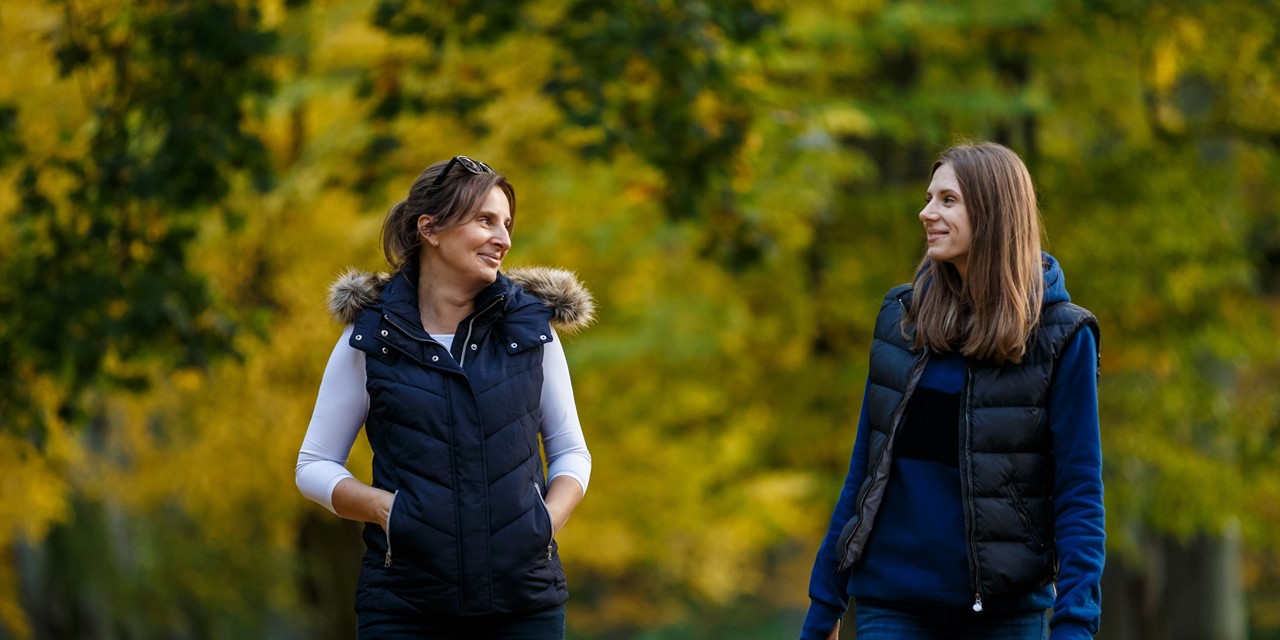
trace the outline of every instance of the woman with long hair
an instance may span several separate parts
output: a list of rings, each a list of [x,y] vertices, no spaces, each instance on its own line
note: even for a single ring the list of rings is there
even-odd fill
[[[868,378],[849,471],[810,576],[811,605],[801,635],[804,640],[838,639],[841,616],[853,598],[857,640],[1090,638],[1098,630],[1105,533],[1097,395],[1099,327],[1092,313],[1070,302],[1057,260],[1041,251],[1038,207],[1031,177],[1016,152],[988,141],[948,148],[933,166],[921,219],[927,247],[912,282],[892,289],[884,299],[875,327]]]

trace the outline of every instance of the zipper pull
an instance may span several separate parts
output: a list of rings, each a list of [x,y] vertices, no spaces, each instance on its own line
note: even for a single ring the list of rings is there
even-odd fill
[[[384,567],[388,567],[392,566],[392,555],[390,550],[388,550],[385,555],[384,560]]]
[[[547,550],[547,554],[548,560],[551,560],[553,555],[553,547],[550,545],[548,545]]]
[[[981,594],[975,594],[975,600],[972,608],[974,612],[982,612],[984,608],[982,603]]]

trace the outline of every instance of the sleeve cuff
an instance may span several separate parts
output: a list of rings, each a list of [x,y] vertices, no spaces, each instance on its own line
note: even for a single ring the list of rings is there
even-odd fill
[[[548,486],[556,478],[562,476],[570,477],[578,482],[582,489],[584,496],[587,488],[587,480],[574,470],[562,470],[557,472],[548,479]]]
[[[333,505],[332,495],[339,482],[349,477],[354,477],[350,472],[343,469],[344,473],[336,475],[330,480],[323,495],[327,498],[322,504],[324,506],[335,515],[338,515]]]
[[[834,607],[813,599],[805,619],[801,635],[801,640],[826,640],[838,621],[843,617],[845,610]]]
[[[556,477],[566,475],[577,480],[582,487],[584,495],[587,489],[592,467],[590,455],[586,452],[559,456],[549,464],[548,473],[548,483]]]

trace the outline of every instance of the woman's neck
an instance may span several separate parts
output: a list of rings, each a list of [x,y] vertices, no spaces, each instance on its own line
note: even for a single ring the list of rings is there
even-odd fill
[[[429,333],[442,334],[453,334],[460,323],[474,310],[475,297],[479,292],[459,285],[432,268],[428,260],[421,260],[417,288],[418,307],[423,328]]]

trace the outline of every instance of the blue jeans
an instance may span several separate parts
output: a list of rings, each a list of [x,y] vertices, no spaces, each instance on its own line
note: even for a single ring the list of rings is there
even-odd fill
[[[966,609],[943,609],[936,607],[892,604],[859,599],[856,603],[856,640],[1048,640],[1048,611],[997,612],[993,611],[976,612]]]
[[[564,640],[566,624],[564,604],[542,611],[520,614],[496,614],[476,616],[435,616],[427,618],[399,616],[375,612],[362,611],[357,614],[359,640],[536,640]]]

